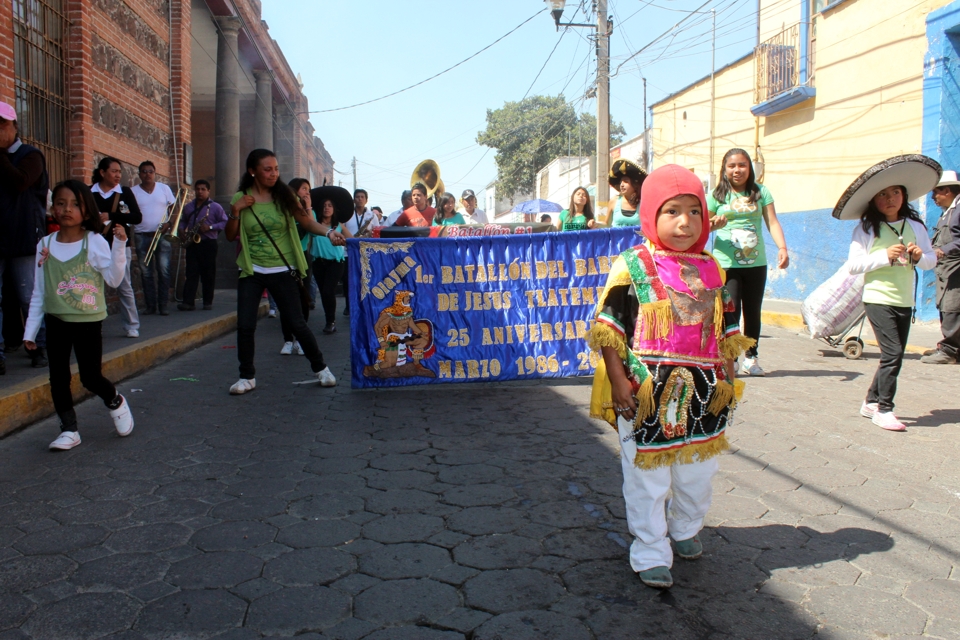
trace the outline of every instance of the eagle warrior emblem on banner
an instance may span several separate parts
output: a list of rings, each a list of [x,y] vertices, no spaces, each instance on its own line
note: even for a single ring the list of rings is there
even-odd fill
[[[421,361],[432,356],[436,351],[433,338],[434,330],[432,321],[425,319],[414,319],[410,303],[414,294],[410,291],[395,291],[394,303],[381,311],[374,327],[378,343],[376,362],[364,368],[364,376],[376,378],[425,377],[435,378],[436,374],[422,365]]]

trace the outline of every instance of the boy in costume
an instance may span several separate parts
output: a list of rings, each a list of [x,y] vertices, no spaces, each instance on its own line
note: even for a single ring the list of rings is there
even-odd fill
[[[619,432],[628,528],[634,538],[630,551],[630,564],[645,584],[659,588],[672,587],[672,537],[679,557],[693,560],[703,553],[698,534],[711,501],[712,479],[718,468],[716,456],[729,447],[724,433],[735,404],[733,360],[754,342],[740,334],[732,303],[724,288],[724,273],[705,248],[710,231],[702,182],[690,171],[677,165],[667,165],[652,172],[642,185],[640,208],[641,229],[648,243],[626,250],[616,261],[609,274],[589,339],[592,347],[604,356],[594,378],[591,415],[605,419]],[[672,488],[673,498],[665,505],[667,494]]]

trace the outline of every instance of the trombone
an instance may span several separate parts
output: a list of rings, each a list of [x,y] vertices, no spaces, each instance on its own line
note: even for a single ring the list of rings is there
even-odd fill
[[[174,203],[166,213],[155,232],[150,245],[145,255],[144,266],[149,266],[161,239],[162,238],[172,242],[179,241],[179,224],[189,194],[188,190],[181,187],[176,194]],[[169,224],[172,228],[167,234],[162,233],[163,228]]]

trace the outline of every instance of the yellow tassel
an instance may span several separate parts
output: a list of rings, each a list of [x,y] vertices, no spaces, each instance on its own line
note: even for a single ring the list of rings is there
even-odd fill
[[[718,346],[722,341],[725,331],[724,322],[724,316],[723,307],[722,290],[718,290],[716,294],[716,299],[714,307],[714,316],[713,320],[716,339]]]
[[[605,367],[605,362],[601,359],[596,368],[591,392],[590,409],[590,416],[594,418],[602,419],[609,423],[614,429],[617,429],[617,415],[613,408],[612,395],[612,386],[607,375]]]
[[[636,418],[638,422],[642,421],[650,417],[656,411],[656,407],[654,399],[654,392],[653,377],[651,374],[641,385],[635,396],[638,406]]]
[[[637,451],[634,462],[636,467],[645,470],[651,470],[676,464],[689,464],[695,462],[702,462],[718,455],[730,447],[724,433],[717,438],[703,443],[692,443],[676,449],[666,451],[650,452]]]
[[[735,334],[720,341],[719,346],[722,357],[727,360],[733,360],[739,357],[748,349],[755,345],[756,341],[741,334]]]
[[[719,416],[721,412],[735,402],[734,386],[729,382],[724,380],[717,380],[713,395],[707,407],[708,412],[713,414]]]
[[[673,323],[673,319],[672,306],[670,300],[661,300],[655,302],[642,304],[640,311],[642,315],[642,333],[644,339],[660,339],[665,338],[670,334]]]
[[[596,321],[587,336],[587,341],[590,348],[599,353],[603,347],[610,347],[615,349],[622,360],[626,360],[626,354],[627,348],[624,336],[620,334],[609,326]]]

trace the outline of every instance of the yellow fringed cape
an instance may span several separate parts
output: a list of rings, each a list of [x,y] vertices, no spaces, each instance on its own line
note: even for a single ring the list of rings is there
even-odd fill
[[[668,296],[662,294],[657,273],[649,273],[649,265],[638,269],[637,254],[651,251],[646,247],[636,247],[625,252],[613,264],[597,307],[598,319],[611,291],[616,287],[634,285],[640,305],[638,322],[645,338],[669,336],[673,322],[672,304]],[[655,400],[653,375],[627,343],[625,334],[609,324],[597,320],[588,335],[589,346],[599,353],[604,346],[614,348],[622,361],[634,387],[638,404],[637,427],[660,410]],[[721,425],[715,433],[690,434],[683,442],[674,444],[649,442],[651,446],[638,446],[635,463],[638,468],[648,469],[709,459],[729,447]],[[754,342],[743,336],[733,327],[724,332],[723,313],[732,304],[725,290],[717,296],[715,323],[718,347],[724,359],[735,359]],[[590,415],[604,420],[617,430],[617,419],[612,400],[612,388],[602,358],[595,372],[591,396]],[[743,393],[743,382],[737,379],[733,384],[717,377],[706,408],[713,417],[711,421],[720,424],[721,414],[733,408]],[[717,264],[721,277],[725,281],[725,271]]]

